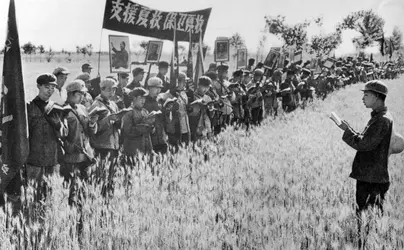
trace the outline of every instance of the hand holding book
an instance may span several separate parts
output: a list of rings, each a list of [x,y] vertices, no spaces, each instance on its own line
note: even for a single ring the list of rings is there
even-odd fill
[[[343,120],[341,120],[339,116],[334,112],[331,112],[330,116],[329,118],[334,121],[336,125],[340,128],[345,131],[345,130],[349,128],[349,126],[347,122]]]

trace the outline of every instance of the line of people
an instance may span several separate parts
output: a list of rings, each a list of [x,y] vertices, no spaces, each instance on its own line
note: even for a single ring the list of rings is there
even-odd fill
[[[327,94],[337,88],[371,78],[390,77],[394,67],[393,62],[385,65],[392,70],[376,71],[376,63],[371,75],[369,69],[360,65],[371,65],[368,60],[346,58],[339,61],[332,67],[328,69],[324,67],[318,75],[308,68],[309,62],[285,63],[286,68],[273,70],[259,63],[253,68],[254,62],[249,59],[249,68],[233,71],[232,78],[228,79],[229,66],[211,64],[208,71],[194,83],[181,71],[175,84],[170,82],[167,76],[169,65],[166,61],[158,63],[158,75],[149,78],[142,84],[145,74],[143,68],[135,68],[132,72],[133,80],[129,84],[129,73],[120,73],[117,78],[113,76],[91,79],[91,65],[85,63],[82,67],[82,73],[73,80],[66,83],[70,73],[65,67],[58,67],[53,72],[40,75],[37,79],[38,95],[27,105],[30,149],[25,171],[27,180],[33,180],[42,188],[46,188],[43,182],[43,177],[50,174],[59,173],[72,183],[76,177],[86,181],[90,176],[89,166],[94,166],[97,158],[102,161],[97,176],[107,176],[107,182],[103,192],[106,196],[113,188],[113,179],[120,159],[125,165],[134,165],[138,158],[144,155],[166,154],[168,150],[176,152],[181,144],[186,144],[216,135],[229,125],[248,129],[251,125],[259,125],[265,117],[277,117],[280,104],[284,112],[290,112],[314,99],[315,95],[324,99]],[[76,191],[72,186],[69,203],[76,204]],[[119,159],[120,151],[124,157]]]

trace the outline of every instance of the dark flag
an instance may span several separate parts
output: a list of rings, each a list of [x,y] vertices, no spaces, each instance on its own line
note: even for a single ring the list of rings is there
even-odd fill
[[[11,194],[18,194],[20,190],[20,170],[23,166],[27,158],[29,149],[28,138],[27,114],[22,73],[21,58],[19,40],[16,19],[14,0],[10,0],[7,34],[4,53],[2,91],[1,106],[1,124],[2,138],[1,142],[2,150],[2,164],[0,174],[0,189],[1,199],[4,192]]]
[[[188,57],[187,72],[187,76],[188,78],[192,78],[193,76],[193,61],[192,50],[193,46],[192,39],[192,35],[190,31],[189,36],[189,46]]]
[[[382,34],[382,36],[378,39],[375,40],[379,43],[379,50],[382,56],[386,55],[385,54],[385,41],[384,34]]]
[[[393,55],[394,50],[395,50],[392,38],[390,38],[389,43],[389,55],[390,61]]]
[[[176,42],[176,34],[177,34],[176,30],[176,26],[174,26],[173,44],[173,53],[171,59],[170,77],[170,83],[171,87],[175,87],[176,85],[176,80],[177,80],[176,76],[175,63],[177,63],[176,57],[176,53],[174,52],[178,49],[178,45]]]
[[[202,36],[200,36],[198,49],[196,62],[194,80],[194,84],[195,88],[196,88],[198,84],[198,80],[204,73],[204,68],[203,63],[204,59],[203,52],[203,47]]]

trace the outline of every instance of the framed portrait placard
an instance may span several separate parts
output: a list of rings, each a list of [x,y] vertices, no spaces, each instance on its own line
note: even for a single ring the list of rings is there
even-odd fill
[[[281,47],[274,47],[272,48],[271,48],[264,62],[264,66],[265,65],[270,68],[273,68],[278,60],[280,56]]]
[[[161,56],[163,45],[163,41],[159,41],[153,40],[154,41],[149,41],[147,48],[147,51],[145,61],[147,63],[154,63],[159,62]]]
[[[229,44],[229,40],[228,39],[224,40],[216,40],[215,43],[215,62],[226,62],[230,60]]]
[[[109,46],[110,68],[110,72],[113,73],[129,73],[130,71],[130,48],[129,37],[127,36],[123,36],[109,35]]]
[[[236,65],[237,69],[244,68],[248,67],[247,66],[247,49],[243,48],[244,49],[238,49],[237,52],[237,63]]]
[[[334,66],[335,61],[333,59],[329,58],[327,58],[323,64],[323,67],[325,67],[329,69],[332,68],[333,64]]]

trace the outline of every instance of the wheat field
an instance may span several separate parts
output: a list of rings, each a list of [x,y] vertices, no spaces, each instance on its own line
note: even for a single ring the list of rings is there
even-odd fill
[[[333,110],[358,130],[363,129],[370,117],[370,111],[363,106],[361,89],[364,84],[355,84],[332,94],[324,101],[316,101],[306,108],[286,115],[282,113],[276,120],[267,119],[261,127],[253,129],[248,133],[230,128],[211,141],[204,141],[195,147],[182,148],[178,154],[157,158],[151,164],[140,160],[135,167],[126,174],[120,169],[115,180],[116,185],[113,197],[107,200],[101,197],[101,185],[89,185],[82,211],[83,231],[79,239],[77,235],[78,214],[76,209],[68,206],[68,188],[62,186],[62,178],[54,177],[48,180],[52,189],[44,204],[32,203],[33,187],[23,189],[22,202],[24,207],[20,215],[14,218],[10,216],[10,206],[4,213],[0,210],[0,249],[215,249],[356,249],[358,240],[356,236],[357,226],[355,215],[355,181],[348,177],[355,152],[342,141],[342,132],[327,116]],[[390,156],[389,168],[391,179],[383,217],[375,217],[369,222],[370,228],[365,249],[404,249],[404,158],[404,154]],[[395,121],[395,130],[404,135],[404,84],[402,79],[386,81],[390,94],[386,100]],[[26,88],[28,100],[35,96],[35,76],[44,71],[51,71],[57,63],[24,63]],[[82,60],[71,64],[72,75],[78,73]],[[160,170],[159,177],[150,175],[149,164]]]

